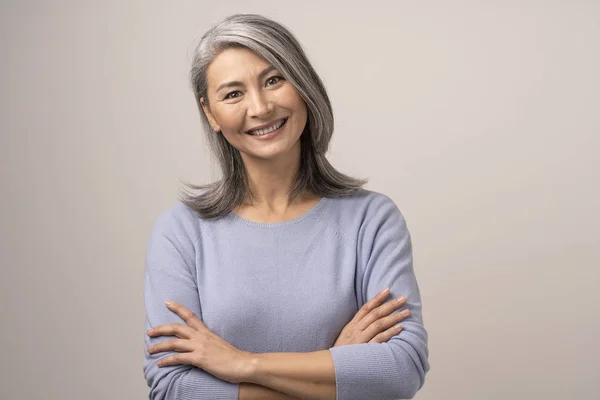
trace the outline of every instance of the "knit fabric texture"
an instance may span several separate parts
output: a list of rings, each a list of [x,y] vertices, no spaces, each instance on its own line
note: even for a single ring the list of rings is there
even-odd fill
[[[394,202],[383,194],[363,189],[350,196],[322,199],[311,209],[300,217],[285,222],[265,223],[252,222],[231,213],[224,217],[212,220],[202,219],[191,208],[179,203],[166,210],[156,220],[148,243],[144,279],[146,330],[165,324],[186,322],[164,305],[166,300],[176,301],[194,312],[210,330],[239,349],[255,353],[330,351],[334,364],[338,400],[404,399],[413,397],[423,385],[428,369],[428,337],[423,322],[421,298],[413,267],[412,244],[406,221]],[[159,368],[155,363],[173,352],[145,353],[143,372],[150,390],[149,400],[238,399],[239,385],[225,382],[194,366],[178,365]],[[407,296],[407,304],[398,311],[408,308],[411,315],[402,322],[403,330],[386,343],[369,343],[332,347],[343,327],[351,320],[362,305],[387,286],[392,297]],[[173,338],[162,336],[152,338],[144,334],[145,347]]]

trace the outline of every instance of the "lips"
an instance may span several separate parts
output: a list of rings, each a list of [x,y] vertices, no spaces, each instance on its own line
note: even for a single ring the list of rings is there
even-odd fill
[[[264,129],[270,128],[285,121],[288,118],[282,118],[277,120],[276,120],[266,124],[258,126],[246,131],[245,133],[250,134],[254,133],[257,131]]]

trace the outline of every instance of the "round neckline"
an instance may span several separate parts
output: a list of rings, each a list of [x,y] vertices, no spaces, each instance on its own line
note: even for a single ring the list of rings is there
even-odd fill
[[[238,215],[233,212],[233,211],[228,214],[229,221],[235,221],[240,222],[248,226],[264,228],[274,228],[286,226],[298,223],[310,217],[318,212],[325,204],[329,199],[326,197],[322,197],[318,202],[307,211],[303,214],[299,216],[289,220],[284,221],[267,223],[265,222],[260,222],[249,220]]]

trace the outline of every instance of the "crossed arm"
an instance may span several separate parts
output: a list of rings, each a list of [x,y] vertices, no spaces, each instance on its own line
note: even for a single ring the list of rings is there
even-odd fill
[[[253,360],[255,368],[249,380],[259,387],[254,387],[240,384],[239,400],[258,399],[264,399],[264,394],[271,394],[273,399],[293,399],[336,400],[335,372],[332,357],[328,350],[308,353],[272,353],[260,354]],[[254,394],[254,390],[258,390],[260,393]]]
[[[305,353],[269,353],[255,354],[237,349],[208,329],[194,313],[178,303],[174,303],[168,306],[170,310],[178,314],[187,324],[168,324],[157,327],[147,332],[148,336],[176,336],[177,339],[166,340],[147,349],[152,354],[169,351],[178,352],[162,358],[157,364],[161,367],[185,364],[194,366],[224,381],[240,385],[239,399],[262,399],[266,398],[281,399],[300,398],[304,399],[325,400],[336,398],[335,375],[333,360],[328,350]]]
[[[267,387],[262,386],[253,384],[246,383],[242,383],[239,387],[239,400],[298,400],[298,398],[276,391]]]
[[[373,243],[358,254],[359,261],[364,267],[357,276],[356,286],[358,301],[362,304],[384,285],[391,284],[394,295],[406,295],[408,299],[406,306],[411,310],[411,318],[403,322],[403,333],[395,332],[384,339],[338,343],[328,350],[305,353],[237,354],[231,349],[232,357],[243,360],[233,372],[236,376],[225,376],[231,369],[231,363],[225,365],[224,370],[214,370],[218,360],[225,360],[223,349],[227,347],[240,351],[214,334],[213,342],[222,341],[221,346],[198,346],[203,350],[214,348],[220,355],[205,363],[199,357],[184,359],[194,353],[194,348],[183,346],[183,342],[190,341],[191,336],[177,339],[178,343],[167,340],[173,347],[155,348],[153,352],[177,351],[162,360],[172,359],[173,364],[162,366],[156,361],[162,358],[149,354],[144,361],[144,374],[151,389],[150,400],[198,400],[207,398],[238,399],[344,399],[352,400],[377,397],[383,399],[412,398],[422,385],[429,366],[427,359],[427,334],[422,325],[420,297],[413,271],[410,238],[403,219],[394,207],[377,207],[378,212],[386,214],[377,219],[385,222],[385,226],[374,226],[364,233]],[[160,310],[164,305],[163,301],[175,293],[178,301],[194,310],[201,310],[194,275],[191,271],[194,260],[180,249],[193,246],[181,242],[194,235],[177,231],[175,235],[159,226],[148,247],[145,287],[146,307],[152,313],[147,315],[146,326],[159,328],[174,319]],[[369,323],[380,330],[375,336],[381,333],[382,325],[376,319]],[[159,341],[147,337],[146,345],[160,345]],[[155,336],[173,335],[164,330]],[[168,229],[174,223],[170,220],[166,224]],[[200,332],[187,324],[188,329]],[[177,293],[167,288],[178,288]],[[359,242],[369,241],[359,237]]]
[[[186,324],[166,324],[147,331],[148,336],[176,336],[178,339],[164,341],[147,349],[150,354],[169,351],[180,351],[180,353],[165,357],[158,362],[159,367],[181,364],[193,365],[227,382],[239,383],[239,400],[262,399],[336,399],[336,387],[334,363],[329,350],[304,353],[270,353],[254,354],[237,349],[210,331],[194,313],[181,304],[173,302],[166,306],[184,320]],[[383,343],[401,331],[402,325],[395,325],[409,315],[408,310],[398,313],[391,313],[406,303],[405,296],[382,304],[390,294],[386,289],[366,303],[342,331],[334,346],[362,343]]]

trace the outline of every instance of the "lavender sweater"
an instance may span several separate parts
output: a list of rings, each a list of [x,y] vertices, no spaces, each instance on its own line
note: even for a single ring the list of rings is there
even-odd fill
[[[374,191],[362,190],[355,195],[339,198],[324,198],[304,215],[286,222],[265,224],[248,221],[234,214],[215,220],[204,220],[183,204],[175,205],[159,216],[154,226],[147,248],[144,288],[146,315],[146,329],[169,323],[186,323],[164,305],[166,300],[175,300],[195,312],[208,328],[237,348],[254,353],[275,352],[307,352],[330,349],[334,364],[338,400],[404,399],[413,397],[422,386],[429,367],[428,358],[427,333],[423,325],[421,298],[413,268],[411,238],[404,217],[391,199]],[[239,385],[223,381],[190,364],[157,368],[157,361],[170,353],[147,354],[143,362],[144,375],[150,388],[149,400],[238,399]],[[385,344],[360,344],[332,347],[340,332],[362,305],[385,287],[389,287],[393,297],[406,296],[411,315],[402,322],[404,329]],[[144,335],[146,347],[168,339]]]

